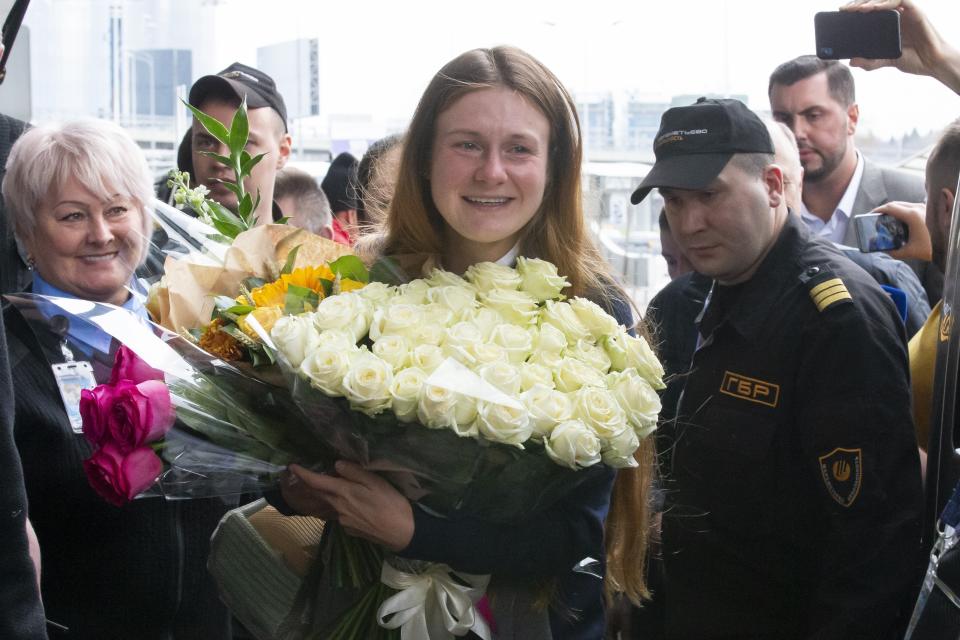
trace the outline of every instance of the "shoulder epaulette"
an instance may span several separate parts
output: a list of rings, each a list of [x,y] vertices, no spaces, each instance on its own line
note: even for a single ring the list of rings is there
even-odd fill
[[[819,282],[809,289],[809,295],[820,312],[824,311],[833,305],[846,300],[852,300],[852,297],[842,280],[836,276]]]

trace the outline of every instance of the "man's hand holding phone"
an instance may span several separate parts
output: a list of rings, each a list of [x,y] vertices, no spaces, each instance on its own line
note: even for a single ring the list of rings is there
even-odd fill
[[[896,59],[874,59],[854,58],[850,60],[850,66],[871,70],[886,67],[892,67],[911,74],[932,76],[960,95],[960,51],[949,45],[940,35],[926,16],[912,0],[853,0],[840,9],[846,12],[868,12],[890,10],[897,10],[900,14],[900,24],[902,55]]]
[[[921,203],[911,203],[895,201],[885,204],[875,209],[873,213],[884,214],[888,215],[903,223],[907,229],[907,241],[898,249],[885,252],[890,256],[899,260],[916,259],[930,262],[932,255],[932,246],[930,236],[925,223],[925,205]]]

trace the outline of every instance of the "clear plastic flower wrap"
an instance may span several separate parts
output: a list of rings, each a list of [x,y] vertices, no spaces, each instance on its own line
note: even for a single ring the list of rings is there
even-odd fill
[[[113,339],[108,351],[122,344],[162,376],[178,421],[153,445],[163,462],[163,469],[137,497],[162,496],[172,500],[255,493],[274,487],[281,471],[292,461],[302,461],[319,468],[331,461],[331,452],[323,443],[307,433],[296,418],[299,411],[286,390],[260,381],[195,346],[189,341],[121,307],[70,298],[56,298],[25,293],[5,296],[30,325],[51,365],[67,363],[74,355],[94,363],[102,387],[108,385],[107,375],[117,371],[113,356],[77,336],[104,334]],[[140,425],[115,424],[118,418],[104,414],[104,422],[110,421],[108,428],[140,428]],[[112,411],[112,396],[105,399],[104,412]]]

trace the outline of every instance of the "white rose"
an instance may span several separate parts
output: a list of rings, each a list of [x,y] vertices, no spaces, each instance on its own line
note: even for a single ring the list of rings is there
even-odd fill
[[[356,291],[356,294],[372,303],[376,306],[382,306],[396,295],[396,288],[381,282],[370,282],[362,288]]]
[[[422,310],[419,306],[410,304],[391,304],[375,310],[370,327],[370,338],[375,341],[382,335],[399,335],[406,336],[416,327],[422,324],[423,316]]]
[[[548,436],[555,426],[560,423],[572,419],[573,415],[573,405],[567,394],[555,390],[545,385],[535,385],[535,386],[521,394],[520,398],[526,407],[530,415],[531,425],[535,437],[543,437]]]
[[[629,335],[625,329],[621,328],[616,334],[607,337],[602,341],[604,348],[611,359],[613,370],[622,371],[628,368],[633,368],[655,389],[659,390],[665,388],[663,381],[664,369],[645,339]]]
[[[427,297],[430,302],[442,305],[451,311],[458,314],[466,310],[470,310],[478,306],[476,294],[472,288],[456,286],[451,285],[432,288],[427,292]]]
[[[528,293],[539,301],[551,300],[561,298],[561,290],[570,286],[565,277],[559,276],[556,266],[549,262],[538,259],[530,259],[520,256],[517,261],[517,270],[522,279],[520,287],[521,291]]]
[[[442,328],[449,326],[455,322],[456,314],[448,308],[441,304],[430,303],[421,306],[423,314],[423,324],[436,324]]]
[[[406,333],[406,337],[411,344],[420,345],[432,345],[436,346],[442,343],[445,333],[445,325],[424,322],[412,328]]]
[[[468,268],[464,275],[467,281],[474,285],[481,293],[496,289],[517,290],[521,283],[521,278],[518,272],[511,267],[489,262],[475,264]]]
[[[636,450],[639,446],[639,440],[633,429],[626,428],[611,438],[606,440],[602,448],[602,461],[612,468],[629,468],[639,466],[633,455]]]
[[[488,440],[513,445],[521,445],[531,437],[532,431],[527,410],[522,407],[518,408],[479,401],[477,411],[477,425],[480,435]]]
[[[520,364],[518,368],[520,376],[522,391],[527,391],[535,386],[541,385],[553,390],[555,386],[551,370],[541,364],[534,362],[525,362]]]
[[[418,416],[418,411],[420,394],[428,375],[420,368],[408,368],[399,372],[394,376],[390,391],[392,398],[391,408],[399,421],[407,423],[415,421]]]
[[[508,363],[508,358],[505,349],[497,344],[483,342],[481,343],[474,343],[466,348],[466,354],[470,361],[463,364],[468,364],[474,369],[493,363]]]
[[[481,332],[484,341],[489,341],[495,328],[504,323],[504,319],[499,313],[492,309],[485,307],[481,307],[472,311],[464,312],[461,316],[461,320],[470,322],[477,326]]]
[[[475,421],[477,416],[476,402],[470,398],[445,388],[429,384],[425,384],[422,388],[418,408],[418,418],[420,423],[430,428],[450,428],[462,436],[472,436],[476,435]]]
[[[650,384],[633,369],[628,369],[620,373],[611,375],[608,379],[608,385],[625,413],[628,422],[635,432],[638,438],[645,438],[656,429],[658,416],[661,409],[661,402],[659,396]]]
[[[426,279],[427,283],[432,287],[455,286],[474,290],[474,287],[462,277],[451,272],[435,268]]]
[[[533,337],[530,331],[518,326],[510,324],[501,324],[494,328],[490,336],[490,341],[504,348],[510,361],[515,364],[523,363],[533,351]]]
[[[521,383],[521,379],[518,370],[512,365],[502,360],[488,363],[480,366],[477,372],[484,380],[501,391],[512,397],[516,396],[520,393]]]
[[[541,331],[544,324],[551,325],[560,330],[566,337],[569,344],[576,344],[579,340],[590,337],[589,332],[569,303],[563,302],[547,301],[541,312]]]
[[[522,326],[529,326],[537,321],[539,314],[538,300],[524,292],[499,289],[494,289],[480,294],[481,302],[489,308],[496,311],[511,324]]]
[[[427,293],[431,286],[425,281],[421,279],[417,279],[397,287],[397,295],[389,301],[392,304],[404,304],[423,305],[427,300]]]
[[[299,367],[307,355],[316,349],[319,343],[320,334],[313,325],[309,316],[283,316],[277,320],[270,332],[271,338],[277,347],[294,368]]]
[[[612,392],[606,389],[586,387],[576,392],[573,396],[575,417],[582,421],[594,430],[603,439],[613,438],[628,427],[626,415]]]
[[[367,352],[362,352],[354,357],[350,363],[349,370],[343,380],[343,388],[344,394],[348,399],[352,408],[373,416],[391,407],[392,397],[390,391],[393,380],[393,374],[391,365],[374,354]]]
[[[588,339],[578,341],[575,346],[568,348],[564,355],[579,360],[594,369],[605,374],[611,369],[611,361],[605,350],[600,346],[593,343]]]
[[[563,422],[555,426],[550,435],[545,441],[545,448],[549,457],[559,464],[575,469],[589,467],[601,461],[601,445],[600,440],[594,432],[581,421],[575,419]]]
[[[338,397],[344,395],[343,381],[350,368],[351,353],[342,350],[325,348],[314,351],[300,364],[299,372],[310,381],[311,386],[329,396]]]
[[[641,337],[635,337],[625,333],[627,358],[626,363],[627,368],[635,368],[637,373],[641,376],[656,389],[664,389],[666,385],[663,382],[664,370],[662,365],[645,339]]]
[[[620,326],[616,319],[595,303],[585,298],[575,298],[570,301],[570,305],[581,322],[595,339],[600,339],[608,335],[612,335],[618,332]]]
[[[407,366],[410,350],[410,344],[405,337],[394,335],[382,335],[374,343],[371,349],[376,356],[389,363],[395,371]]]
[[[457,323],[446,329],[442,345],[445,355],[453,357],[465,364],[471,364],[476,360],[470,352],[473,346],[485,342],[480,330],[474,323],[464,321]]]
[[[590,387],[604,387],[605,383],[603,375],[588,365],[576,359],[563,357],[557,367],[550,367],[553,372],[554,381],[558,390],[566,392],[574,392],[585,386]]]
[[[563,364],[564,357],[558,353],[554,353],[546,351],[534,351],[528,362],[542,366],[551,372],[551,377],[555,376],[557,371]]]
[[[348,351],[356,350],[356,342],[352,334],[340,329],[328,329],[319,333],[318,348],[336,349]]]
[[[333,296],[327,297],[320,301],[316,310],[313,314],[313,322],[318,330],[339,329],[345,330],[355,337],[355,342],[359,342],[369,331],[371,304],[353,292],[346,292]]]
[[[534,350],[537,351],[559,354],[568,347],[568,343],[566,335],[552,324],[543,324],[538,328],[530,330],[534,336]]]
[[[445,359],[443,351],[439,346],[431,344],[418,344],[410,353],[410,360],[411,366],[418,368],[429,374],[433,372]]]

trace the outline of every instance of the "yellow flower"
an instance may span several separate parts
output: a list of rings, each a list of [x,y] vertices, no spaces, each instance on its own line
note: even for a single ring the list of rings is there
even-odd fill
[[[262,327],[268,335],[279,318],[283,316],[283,309],[279,307],[258,307],[249,314],[242,317],[238,320],[238,325],[242,331],[253,339],[262,342],[257,334],[249,324],[247,319],[252,315]]]
[[[336,277],[327,265],[322,265],[311,267],[304,267],[296,269],[289,274],[284,274],[277,280],[257,288],[250,292],[256,307],[282,307],[285,302],[285,298],[288,287],[292,285],[306,288],[316,292],[321,299],[325,296],[321,279],[332,281]]]

